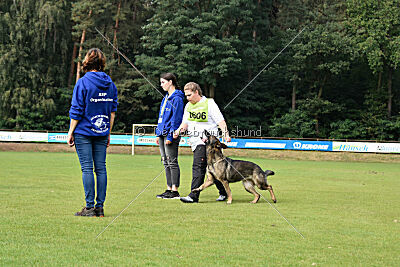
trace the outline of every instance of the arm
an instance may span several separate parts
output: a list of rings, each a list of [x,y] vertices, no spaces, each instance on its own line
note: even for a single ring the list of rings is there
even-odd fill
[[[217,124],[222,131],[223,137],[225,140],[225,141],[229,142],[231,141],[231,137],[229,135],[229,131],[228,131],[226,123],[222,114],[218,106],[214,101],[215,100],[212,100],[208,102],[210,103],[211,109],[210,115],[215,122],[219,122]]]
[[[177,137],[181,134],[179,133],[186,131],[188,127],[188,124],[184,122],[182,122],[182,123],[179,127],[174,133],[173,138],[176,138],[174,139],[179,138]]]
[[[118,104],[118,91],[114,83],[112,83],[113,88],[115,91],[114,95],[113,106],[110,115],[110,123],[109,128],[110,126],[108,138],[107,147],[109,147],[110,143],[110,139],[111,133],[114,123],[116,113]]]
[[[71,119],[70,124],[69,132],[68,133],[67,142],[70,147],[74,146],[74,141],[73,132],[74,132],[76,127],[79,122],[79,120]]]
[[[219,127],[222,131],[224,139],[228,142],[232,141],[231,140],[231,137],[229,136],[229,132],[227,128],[227,126],[225,120],[224,120],[219,123],[218,124]]]
[[[172,100],[177,100],[172,103],[173,107],[174,105],[173,114],[171,128],[169,133],[168,134],[166,144],[171,144],[174,137],[173,138],[174,133],[174,129],[178,129],[183,120],[184,106],[183,100],[181,99],[176,99],[176,98]]]
[[[115,112],[111,112],[110,117],[110,128],[108,138],[107,147],[109,147],[110,143],[110,137],[114,122],[115,118],[115,114],[116,114]]]

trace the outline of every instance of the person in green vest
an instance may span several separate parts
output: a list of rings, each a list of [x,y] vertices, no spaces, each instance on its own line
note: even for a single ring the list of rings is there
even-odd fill
[[[227,143],[231,141],[225,120],[219,108],[213,99],[209,99],[202,95],[202,91],[199,85],[193,82],[189,82],[184,87],[184,92],[188,102],[185,107],[182,122],[178,129],[174,133],[174,138],[178,138],[181,133],[187,131],[190,137],[189,139],[189,143],[193,152],[192,176],[191,191],[203,184],[207,166],[206,151],[206,147],[203,140],[204,136],[204,130],[206,130],[213,135],[218,136],[218,127],[222,130],[223,136]],[[179,198],[183,203],[198,203],[200,192],[191,192],[188,196]],[[224,187],[219,181],[214,181],[219,191],[219,196],[216,201],[224,201],[227,196]]]

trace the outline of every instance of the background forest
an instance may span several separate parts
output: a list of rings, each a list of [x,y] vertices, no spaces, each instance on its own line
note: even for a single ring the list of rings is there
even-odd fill
[[[114,131],[119,132],[131,132],[133,123],[156,123],[158,110],[162,96],[129,65],[96,31],[95,26],[160,89],[158,76],[163,72],[175,72],[182,87],[188,81],[198,81],[208,97],[213,97],[219,105],[231,129],[256,130],[262,129],[262,136],[277,137],[400,140],[400,0],[229,0],[178,0],[114,0],[110,1],[90,0],[0,0],[0,129],[67,131],[69,123],[68,111],[74,84],[80,76],[80,61],[89,47],[98,47],[105,52],[108,62],[106,72],[112,77],[119,91],[119,104]],[[300,32],[299,36],[233,101],[234,97]]]

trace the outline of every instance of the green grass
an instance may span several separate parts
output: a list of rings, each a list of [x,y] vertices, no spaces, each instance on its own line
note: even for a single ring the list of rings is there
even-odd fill
[[[218,193],[214,186],[204,191],[198,204],[185,204],[177,200],[156,200],[155,195],[165,190],[165,175],[160,176],[99,238],[94,239],[162,169],[159,156],[143,155],[130,156],[110,154],[107,159],[109,180],[105,210],[106,218],[80,218],[72,215],[85,204],[80,169],[77,156],[71,153],[46,153],[0,152],[0,265],[91,265],[99,263],[103,265],[148,265],[153,266],[226,265],[280,265],[291,266],[296,265],[395,266],[399,264],[400,208],[400,168],[399,164],[379,163],[353,163],[250,159],[266,169],[273,169],[277,174],[268,180],[274,187],[278,202],[275,206],[305,237],[304,239],[262,199],[255,205],[249,204],[253,197],[239,183],[231,184],[233,195],[233,205],[228,205],[215,201]],[[181,168],[181,195],[186,195],[190,191],[191,173],[191,156],[181,156],[179,161]],[[270,201],[268,192],[262,191],[264,196]]]

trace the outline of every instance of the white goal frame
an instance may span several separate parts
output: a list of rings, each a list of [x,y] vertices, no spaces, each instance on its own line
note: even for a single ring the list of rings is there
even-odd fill
[[[157,126],[157,124],[132,124],[132,150],[131,154],[134,155],[135,155],[135,147],[134,140],[136,131],[135,131],[137,127],[152,127],[156,128]],[[154,133],[150,133],[146,134],[145,132],[144,136],[152,136],[153,134]]]

